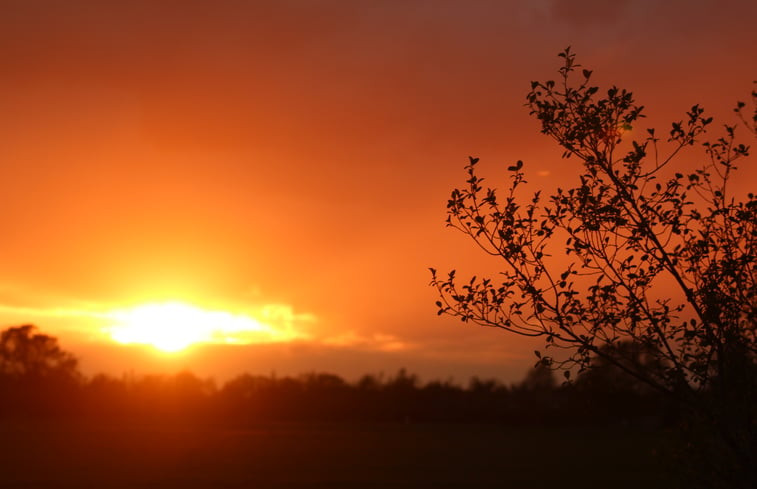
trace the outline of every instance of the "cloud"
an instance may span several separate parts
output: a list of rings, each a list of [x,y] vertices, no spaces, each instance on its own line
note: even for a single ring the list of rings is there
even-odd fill
[[[325,338],[318,342],[324,345],[335,347],[386,352],[393,352],[410,350],[417,346],[398,337],[390,334],[376,333],[368,335],[362,335],[349,330],[349,332]]]

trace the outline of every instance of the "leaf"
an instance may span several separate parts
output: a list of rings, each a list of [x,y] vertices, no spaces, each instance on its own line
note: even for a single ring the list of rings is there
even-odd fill
[[[518,160],[515,165],[510,166],[507,168],[509,172],[510,171],[516,171],[520,170],[523,166],[523,164],[522,160]]]

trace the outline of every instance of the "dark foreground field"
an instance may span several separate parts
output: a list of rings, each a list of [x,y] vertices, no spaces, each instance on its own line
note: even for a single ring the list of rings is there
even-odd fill
[[[257,488],[299,487],[306,488],[585,488],[665,488],[661,459],[653,455],[660,436],[642,429],[550,429],[460,424],[403,424],[328,425],[276,424],[241,430],[168,426],[127,426],[105,423],[47,423],[17,422],[0,424],[2,455],[0,462],[0,482],[4,488]]]

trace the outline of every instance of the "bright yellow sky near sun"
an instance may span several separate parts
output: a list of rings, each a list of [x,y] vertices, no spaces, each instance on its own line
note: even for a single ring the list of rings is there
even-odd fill
[[[531,79],[555,78],[559,53],[569,43],[598,84],[628,87],[647,108],[648,122],[663,130],[697,102],[723,122],[733,122],[732,104],[748,95],[754,78],[755,2],[552,1],[518,2],[251,2],[105,2],[44,0],[0,5],[0,23],[0,326],[33,322],[79,356],[88,372],[149,368],[133,351],[144,346],[180,366],[208,376],[243,368],[263,371],[330,370],[347,376],[406,367],[429,377],[487,375],[516,379],[533,363],[533,344],[437,317],[427,267],[475,272],[497,270],[469,241],[443,226],[449,190],[463,182],[467,156],[479,156],[487,182],[496,185],[505,166],[522,158],[531,187],[548,190],[576,179],[577,169],[563,159],[522,105]],[[183,354],[204,345],[224,350],[204,363]],[[744,188],[757,177],[754,168],[745,167],[738,183]]]
[[[91,321],[98,326],[89,330],[97,339],[114,341],[124,345],[148,345],[164,352],[176,352],[194,345],[205,344],[222,344],[241,345],[259,343],[279,342],[308,339],[310,335],[297,326],[314,322],[316,317],[306,314],[296,314],[286,305],[267,305],[254,311],[238,312],[205,309],[191,303],[176,301],[165,301],[139,304],[110,310],[62,309],[35,310],[30,308],[0,306],[0,314],[10,315],[37,316],[43,318],[66,318],[70,320]]]
[[[238,344],[261,343],[272,341],[289,341],[303,337],[295,332],[278,329],[260,320],[247,315],[235,314],[223,311],[209,311],[189,304],[178,302],[166,302],[140,305],[132,308],[113,311],[106,315],[116,323],[106,329],[110,337],[118,343],[127,344],[148,344],[166,352],[176,352],[194,344],[207,343],[219,343]]]

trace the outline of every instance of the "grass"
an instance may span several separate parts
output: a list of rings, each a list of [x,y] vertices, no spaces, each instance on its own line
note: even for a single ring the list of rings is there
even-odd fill
[[[100,423],[15,423],[0,424],[3,452],[0,461],[0,486],[4,488],[289,488],[553,488],[660,488],[669,486],[661,475],[663,464],[653,453],[660,442],[660,434],[629,428],[562,428],[558,429],[460,424],[397,424],[329,425],[273,424],[238,430],[162,425],[124,425]]]

